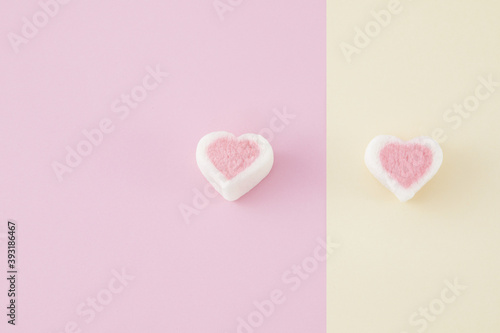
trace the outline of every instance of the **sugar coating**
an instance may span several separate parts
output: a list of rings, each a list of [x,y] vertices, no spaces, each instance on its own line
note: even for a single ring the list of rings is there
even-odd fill
[[[403,202],[412,198],[438,171],[443,161],[443,153],[438,143],[431,138],[427,137],[418,137],[406,142],[396,137],[388,135],[380,135],[371,140],[366,149],[365,156],[365,163],[371,173],[386,187],[397,196],[398,199]]]
[[[214,165],[228,180],[232,179],[252,164],[259,155],[260,152],[257,144],[248,140],[238,140],[232,137],[223,137],[215,141],[208,146],[207,151],[208,156]]]
[[[417,182],[428,169],[431,164],[433,159],[431,150],[425,146],[418,144],[402,144],[392,143],[385,146],[380,152],[380,159],[385,170],[405,188],[409,188],[412,184]]]

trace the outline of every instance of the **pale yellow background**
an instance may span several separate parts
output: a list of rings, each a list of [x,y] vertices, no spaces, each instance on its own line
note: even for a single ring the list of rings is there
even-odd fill
[[[328,0],[328,235],[342,245],[328,262],[328,333],[384,333],[417,332],[417,327],[408,324],[410,316],[421,307],[427,307],[433,299],[439,298],[446,280],[457,280],[468,288],[432,322],[428,322],[425,332],[498,333],[500,327],[500,88],[456,129],[442,119],[446,110],[473,93],[479,83],[476,77],[492,75],[500,83],[500,2],[496,0],[401,1],[402,12],[392,17],[392,22],[348,63],[340,50],[340,42],[353,43],[355,25],[363,28],[372,18],[369,11],[386,8],[389,1],[356,1]],[[409,202],[401,203],[368,172],[363,160],[366,145],[378,134],[391,134],[406,140],[423,135],[429,135],[437,128],[442,128],[448,137],[441,145],[444,152],[444,162],[437,175]]]

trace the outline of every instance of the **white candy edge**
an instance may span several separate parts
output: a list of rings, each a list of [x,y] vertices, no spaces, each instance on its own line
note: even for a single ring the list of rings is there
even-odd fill
[[[210,144],[221,137],[236,137],[232,133],[221,131],[210,133],[201,138],[197,146],[196,155],[197,164],[201,172],[214,188],[221,194],[223,198],[229,201],[235,201],[248,192],[263,180],[269,174],[274,162],[274,157],[272,148],[269,142],[263,136],[256,134],[245,134],[238,137],[239,140],[248,140],[256,143],[259,148],[259,155],[252,164],[240,173],[230,180],[227,180],[225,176],[218,170],[210,160],[207,154],[207,149]]]
[[[441,147],[436,141],[429,137],[424,136],[418,137],[408,141],[404,141],[396,137],[389,135],[380,135],[371,140],[366,149],[365,156],[365,163],[370,172],[387,188],[396,195],[401,202],[409,201],[438,171],[443,161],[443,153]],[[423,145],[429,148],[433,155],[432,163],[424,175],[407,189],[401,186],[396,179],[392,178],[386,170],[382,166],[380,158],[380,152],[386,145],[392,143],[396,143],[403,144],[414,143]]]

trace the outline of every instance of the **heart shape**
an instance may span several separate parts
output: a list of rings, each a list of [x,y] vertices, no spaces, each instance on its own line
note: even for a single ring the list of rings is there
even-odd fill
[[[437,142],[428,137],[419,137],[406,142],[394,136],[382,135],[374,138],[369,144],[365,153],[365,162],[368,168],[377,179],[397,196],[400,201],[406,201],[412,198],[418,190],[436,174],[442,164],[443,156],[442,150]]]
[[[210,160],[219,171],[229,180],[233,179],[236,175],[240,173],[253,163],[260,153],[258,145],[254,142],[247,140],[239,140],[234,137],[221,137],[210,144],[207,149],[207,154]]]
[[[390,143],[383,148],[380,152],[380,159],[383,167],[390,175],[398,181],[401,186],[408,188],[425,174],[432,162],[433,158],[431,150],[426,146],[418,144],[406,144]]]
[[[207,134],[199,141],[196,156],[198,165],[202,173],[205,177],[220,194],[227,200],[232,201],[236,200],[256,186],[259,182],[267,176],[271,169],[274,161],[273,151],[268,141],[260,135],[254,134],[246,134],[237,138],[233,134],[226,132],[220,131]]]

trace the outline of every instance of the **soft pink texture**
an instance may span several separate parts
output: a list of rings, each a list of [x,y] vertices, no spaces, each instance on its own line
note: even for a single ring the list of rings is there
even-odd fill
[[[380,155],[381,163],[385,170],[405,188],[409,187],[423,176],[431,164],[433,159],[431,150],[425,146],[417,144],[402,144],[390,143],[381,150]]]
[[[228,137],[224,137],[218,139],[209,145],[207,149],[207,155],[216,168],[229,180],[233,178],[253,163],[260,153],[258,145],[254,142],[247,140],[239,140],[236,138]]]

